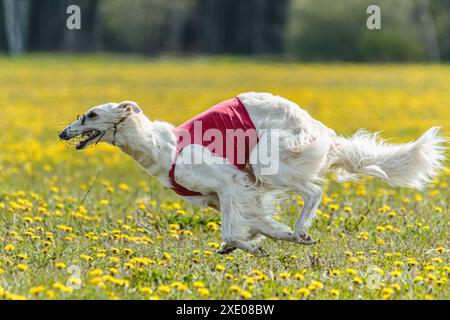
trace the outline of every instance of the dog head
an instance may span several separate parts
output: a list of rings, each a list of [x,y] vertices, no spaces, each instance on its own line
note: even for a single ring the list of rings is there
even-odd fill
[[[84,149],[91,145],[96,144],[99,142],[106,142],[111,144],[115,144],[115,136],[120,127],[121,124],[129,117],[142,112],[137,103],[130,101],[124,101],[120,103],[109,103],[97,106],[90,109],[82,115],[78,116],[77,120],[72,123],[61,132],[59,134],[60,139],[67,141],[77,138],[79,139],[75,145],[75,149],[79,150]]]

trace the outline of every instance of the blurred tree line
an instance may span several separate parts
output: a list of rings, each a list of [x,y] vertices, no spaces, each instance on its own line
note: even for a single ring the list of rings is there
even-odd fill
[[[303,60],[386,61],[450,60],[450,0],[345,0],[341,1],[321,0],[114,0],[0,0],[0,51],[16,54],[31,51],[57,51],[80,52],[104,51],[111,52],[129,52],[152,55],[167,54],[217,54],[276,55],[282,57],[292,57]],[[370,30],[366,27],[367,7],[372,4],[380,5],[381,11],[381,30]],[[70,30],[66,29],[67,7],[74,4],[81,8],[81,30]]]

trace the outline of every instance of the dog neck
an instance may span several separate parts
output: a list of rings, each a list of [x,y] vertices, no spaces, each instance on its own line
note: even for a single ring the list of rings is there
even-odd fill
[[[150,174],[157,177],[167,177],[172,163],[172,155],[176,145],[176,137],[172,131],[173,126],[167,122],[150,121],[144,114],[140,113],[131,116],[118,126],[115,143],[124,153],[130,156],[146,171]]]

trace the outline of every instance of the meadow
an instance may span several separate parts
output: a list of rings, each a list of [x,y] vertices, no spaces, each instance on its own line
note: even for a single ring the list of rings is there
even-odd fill
[[[36,55],[12,59],[0,56],[0,299],[449,299],[450,249],[449,183],[450,169],[445,169],[426,191],[394,188],[373,179],[338,184],[330,175],[324,182],[324,197],[310,233],[319,243],[311,247],[265,239],[263,245],[270,254],[269,258],[257,258],[238,250],[227,256],[216,254],[220,241],[220,215],[210,210],[200,209],[182,202],[172,191],[163,188],[117,149],[102,145],[80,152],[69,150],[57,139],[58,130],[92,106],[109,101],[135,100],[149,117],[178,124],[210,106],[245,91],[268,91],[290,98],[341,135],[349,135],[360,128],[382,132],[382,136],[396,143],[411,141],[433,125],[442,126],[445,134],[450,137],[450,65],[396,65],[302,64],[222,58],[208,59],[167,59],[149,60],[128,56],[83,56],[79,57]],[[291,194],[278,208],[277,219],[292,225],[303,204],[301,197]]]

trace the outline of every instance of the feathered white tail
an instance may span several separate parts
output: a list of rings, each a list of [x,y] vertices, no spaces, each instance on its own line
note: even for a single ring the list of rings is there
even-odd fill
[[[375,176],[386,181],[390,184],[396,186],[404,186],[422,189],[429,183],[436,174],[438,170],[443,168],[443,162],[445,159],[445,143],[449,141],[440,134],[440,127],[433,127],[428,130],[417,140],[413,142],[402,144],[389,144],[384,141],[379,139],[376,133],[372,134],[362,131],[358,132],[348,139],[341,137],[337,138],[336,156],[337,174],[340,179],[347,180],[356,174]]]

